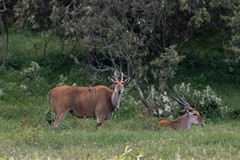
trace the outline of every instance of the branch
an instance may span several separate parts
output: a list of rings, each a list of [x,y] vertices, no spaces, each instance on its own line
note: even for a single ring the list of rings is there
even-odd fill
[[[152,110],[148,104],[148,103],[145,98],[142,91],[139,86],[135,79],[133,81],[134,86],[137,90],[139,94],[141,100],[147,110],[150,116],[151,114],[153,117],[154,113],[153,110]]]
[[[180,53],[182,49],[184,44],[187,42],[189,42],[187,41],[191,38],[189,37],[183,41],[180,45],[179,50],[178,48],[178,53]]]
[[[5,3],[5,1],[4,0],[2,1],[3,3],[3,8],[4,9],[0,10],[0,12],[5,12],[7,9]]]
[[[108,72],[109,71],[114,72],[117,70],[115,68],[104,65],[102,68],[97,68],[91,65],[90,64],[90,69],[94,72],[93,75],[92,79],[89,81],[92,81],[92,85],[91,83],[92,86],[96,81],[99,81],[99,79],[97,78],[99,74],[103,73],[104,72]]]

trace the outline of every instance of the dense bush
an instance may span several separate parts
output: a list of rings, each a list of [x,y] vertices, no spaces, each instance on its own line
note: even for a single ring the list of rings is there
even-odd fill
[[[75,67],[76,67],[74,63],[70,58],[68,54],[48,54],[50,55],[45,55],[40,57],[37,61],[40,66],[42,66],[42,69],[40,74],[44,77],[51,83],[55,83],[59,80],[59,76],[62,75],[66,76],[70,71],[72,69]]]

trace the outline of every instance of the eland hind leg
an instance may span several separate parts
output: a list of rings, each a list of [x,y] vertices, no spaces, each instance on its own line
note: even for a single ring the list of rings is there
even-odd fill
[[[55,120],[54,118],[52,125],[54,126],[57,126],[61,123],[64,118],[66,114],[67,113],[63,113],[59,114],[56,114]]]
[[[70,110],[62,109],[57,108],[59,109],[55,109],[55,115],[56,115],[54,120],[53,121],[52,125],[55,126],[57,126],[61,123],[65,116],[69,111]],[[63,108],[65,107],[60,107]]]
[[[52,101],[56,103],[52,103],[55,113],[55,118],[52,122],[53,127],[54,126],[58,126],[62,121],[67,113],[71,110],[70,107],[67,106],[63,104],[57,103],[55,102],[57,101]]]

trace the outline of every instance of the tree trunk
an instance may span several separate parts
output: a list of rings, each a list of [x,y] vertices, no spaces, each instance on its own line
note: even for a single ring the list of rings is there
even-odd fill
[[[153,110],[152,110],[148,104],[148,103],[145,98],[142,91],[139,86],[136,80],[135,79],[133,80],[134,86],[137,90],[139,94],[141,100],[147,110],[149,115],[153,116],[154,114]]]
[[[2,12],[0,16],[1,33],[2,37],[2,46],[3,58],[0,70],[4,70],[5,69],[5,65],[7,60],[8,54],[8,30],[4,17],[4,12]]]

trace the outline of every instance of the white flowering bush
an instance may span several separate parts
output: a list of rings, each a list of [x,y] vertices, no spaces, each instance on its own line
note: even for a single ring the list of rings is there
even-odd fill
[[[197,90],[192,88],[190,83],[186,84],[183,82],[184,83],[174,85],[174,91],[178,94],[184,97],[193,108],[197,109],[200,113],[206,117],[211,119],[220,118],[222,117],[224,112],[227,107],[225,106],[223,106],[221,98],[218,97],[216,93],[212,90],[210,86],[206,86],[206,88],[201,91]]]
[[[167,94],[167,92],[162,93],[162,94],[157,91],[156,90],[153,84],[151,87],[151,91],[148,97],[147,96],[147,101],[149,105],[150,106],[151,106],[154,112],[154,115],[158,117],[165,118],[170,118],[174,117],[178,113],[181,108],[178,106],[177,105]]]
[[[40,68],[39,64],[33,61],[30,63],[30,67],[26,69],[25,68],[22,72],[22,75],[29,81],[33,80],[34,78],[38,76],[40,69]]]
[[[182,82],[184,83],[174,85],[174,94],[177,94],[184,98],[191,106],[199,111],[203,116],[203,117],[208,118],[214,120],[218,118],[222,118],[226,112],[227,110],[227,106],[222,105],[222,100],[217,95],[211,88],[210,86],[206,86],[206,88],[202,90],[197,90],[192,88],[190,83],[186,83]],[[153,108],[154,114],[158,117],[166,118],[170,118],[179,116],[179,112],[182,110],[178,103],[169,95],[165,91],[162,95],[155,89],[154,85],[152,86],[151,87],[151,91],[147,99],[148,104]]]
[[[23,84],[20,85],[21,91],[28,94],[33,93],[44,93],[45,95],[45,90],[43,90],[47,87],[47,83],[48,84],[44,78],[40,76],[40,72],[41,68],[37,62],[32,61],[30,64],[30,67],[23,70],[21,73],[23,80]]]

